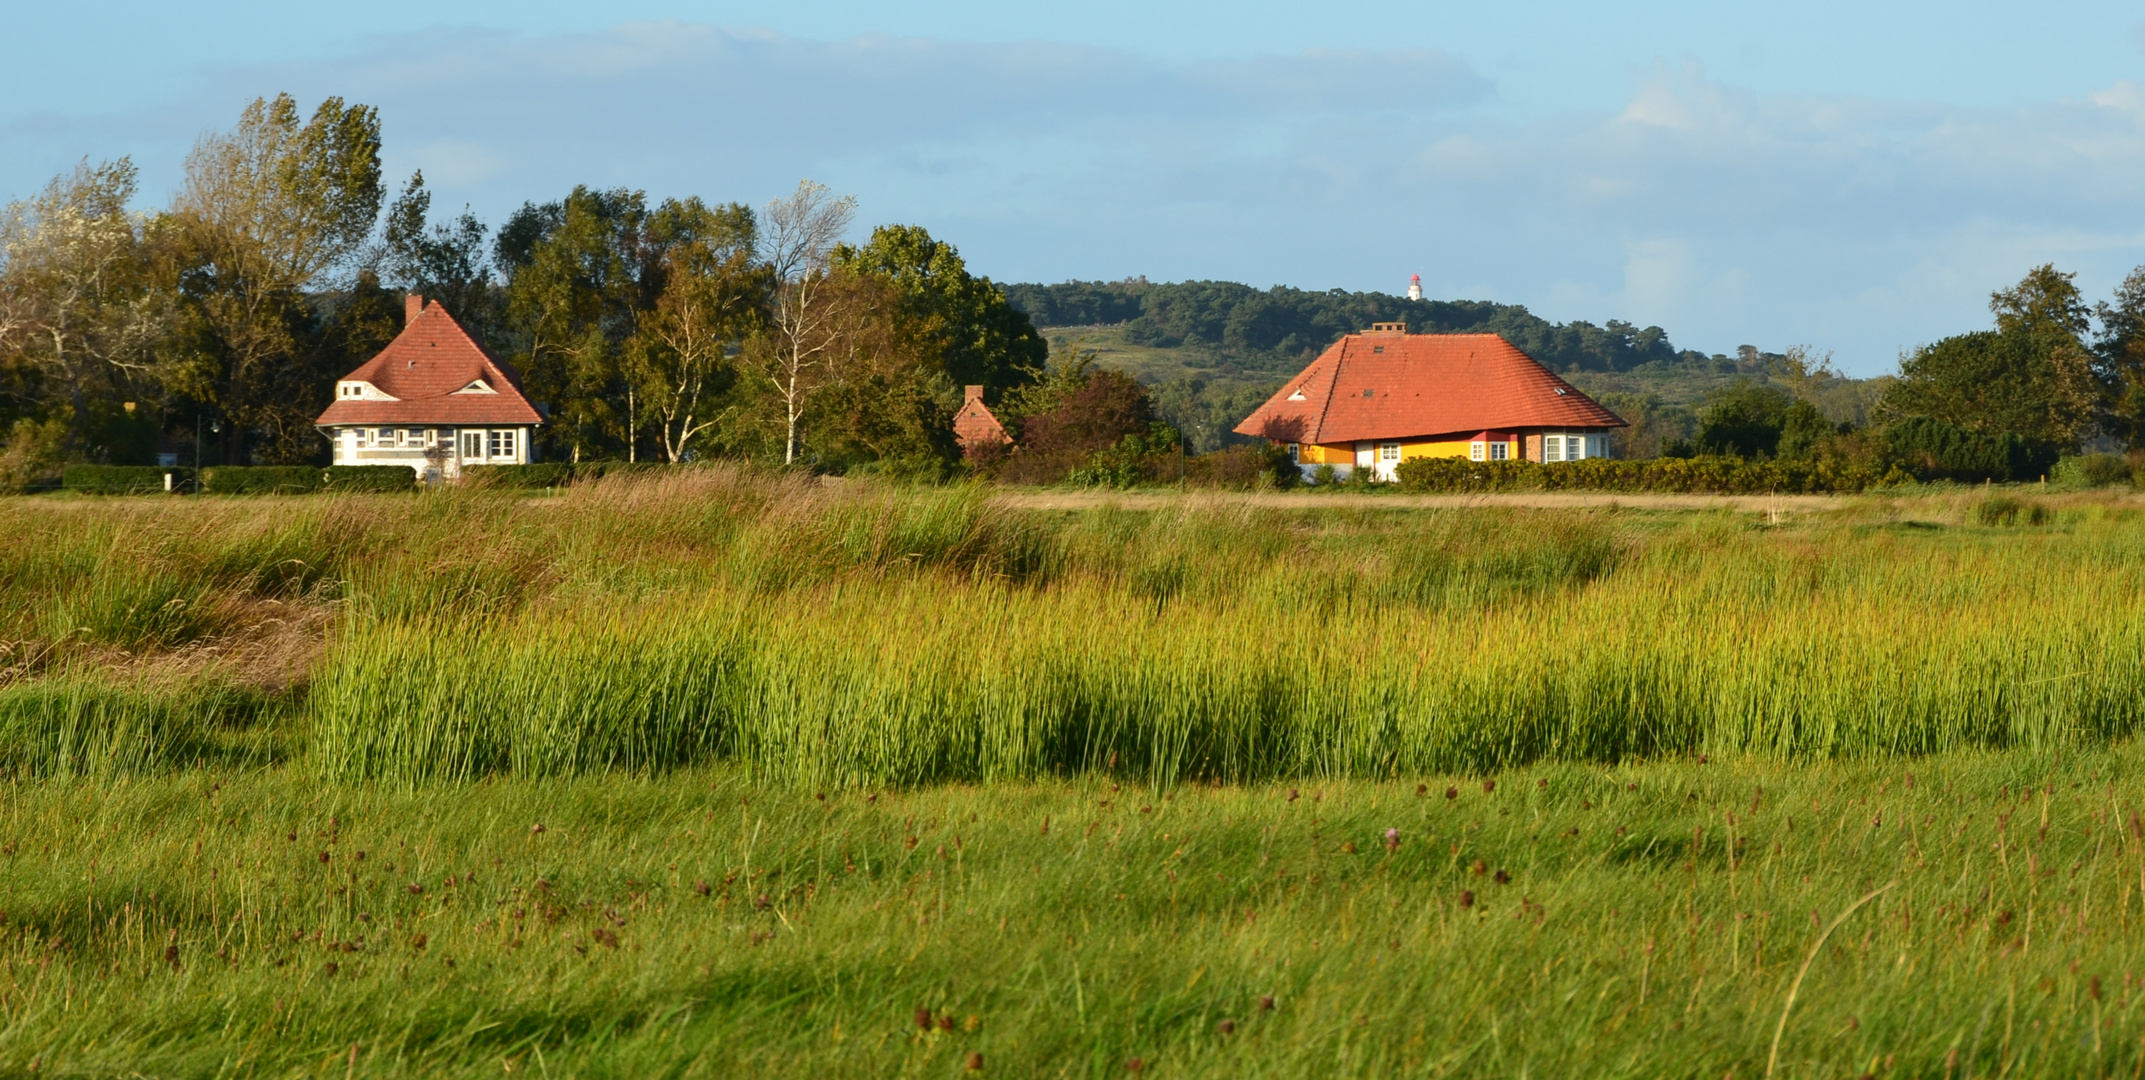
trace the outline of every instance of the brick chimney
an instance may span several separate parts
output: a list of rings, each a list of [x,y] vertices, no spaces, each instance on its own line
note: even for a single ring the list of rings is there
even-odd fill
[[[980,401],[984,393],[984,385],[969,385],[964,387],[964,402]]]
[[[406,325],[414,320],[423,310],[425,303],[424,298],[419,294],[413,294],[406,295]]]

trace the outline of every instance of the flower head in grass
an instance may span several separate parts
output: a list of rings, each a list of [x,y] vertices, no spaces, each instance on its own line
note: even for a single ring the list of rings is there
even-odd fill
[[[1397,851],[1400,846],[1400,831],[1396,828],[1387,828],[1384,835],[1385,847],[1390,851]]]

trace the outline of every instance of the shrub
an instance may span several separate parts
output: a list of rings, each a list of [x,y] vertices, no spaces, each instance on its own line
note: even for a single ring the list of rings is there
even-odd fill
[[[202,470],[202,491],[213,494],[298,494],[319,491],[325,482],[326,470],[317,466],[215,466]]]
[[[175,467],[147,466],[123,466],[79,464],[66,467],[62,474],[62,484],[66,490],[97,494],[133,494],[162,493],[167,490],[165,478],[168,473],[173,477],[171,490],[183,490],[192,470]]]
[[[1240,490],[1282,488],[1294,486],[1302,475],[1284,448],[1266,443],[1237,445],[1189,459],[1186,464],[1186,479],[1192,485]]]
[[[1992,526],[2028,525],[2033,526],[2044,525],[2052,519],[2052,513],[2041,503],[2004,496],[1995,496],[1982,500],[1974,505],[1970,513],[1971,520],[1977,524]]]
[[[1983,481],[2032,480],[2048,473],[2058,457],[2053,447],[2009,432],[1988,433],[1964,428],[1946,421],[1925,416],[1913,416],[1892,425],[1885,431],[1886,450],[1891,457],[1920,478]]]
[[[1572,490],[1728,494],[1855,492],[1912,481],[1913,477],[1898,468],[1887,471],[1829,461],[1746,460],[1729,457],[1695,457],[1634,461],[1598,459],[1548,464],[1526,461],[1478,462],[1455,458],[1415,458],[1402,461],[1395,472],[1406,490],[1432,492],[1480,492],[1530,490]]]
[[[2066,457],[2056,462],[2048,474],[2051,483],[2061,486],[2075,488],[2093,488],[2130,483],[2133,474],[2132,465],[2123,456],[2112,454],[2090,454],[2076,457]]]
[[[367,466],[331,466],[326,469],[323,478],[323,486],[329,490],[341,492],[403,492],[415,490],[417,473],[407,466],[393,465],[371,465]]]
[[[41,422],[30,419],[19,419],[14,423],[0,452],[0,491],[18,492],[48,488],[62,482],[62,465],[67,437],[67,426],[64,420],[54,419]]]

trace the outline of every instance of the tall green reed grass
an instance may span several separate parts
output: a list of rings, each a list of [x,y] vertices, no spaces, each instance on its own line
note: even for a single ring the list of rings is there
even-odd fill
[[[732,758],[788,783],[865,785],[1026,778],[1104,768],[1152,779],[1353,776],[1702,753],[1826,756],[1925,752],[1972,746],[2055,746],[2123,737],[2138,729],[2145,522],[2119,502],[2072,498],[1992,521],[1969,497],[1866,502],[1838,515],[1775,526],[1732,514],[1280,506],[1202,497],[1158,509],[1012,510],[981,487],[908,488],[714,469],[655,478],[618,478],[554,493],[440,492],[419,499],[0,503],[0,617],[12,642],[5,694],[63,695],[115,650],[131,664],[214,646],[297,607],[317,612],[330,638],[296,721],[315,767],[327,776],[433,778],[652,770]],[[57,731],[136,707],[38,705],[20,714]],[[192,677],[197,688],[232,684],[210,664]],[[36,750],[25,762],[82,758]]]
[[[309,703],[313,760],[326,775],[411,780],[665,768],[713,759],[743,760],[765,776],[800,785],[870,785],[1018,779],[1108,768],[1164,784],[1189,777],[1375,776],[1502,767],[1543,759],[1600,761],[1708,752],[1818,757],[2100,742],[2136,732],[2145,704],[2145,612],[2134,518],[2081,510],[2065,530],[1763,528],[1748,519],[1495,511],[1263,512],[1232,506],[1050,518],[1000,511],[974,490],[867,491],[848,499],[814,492],[704,515],[696,526],[722,538],[689,564],[592,580],[593,552],[561,559],[557,589],[509,613],[352,619],[341,628]],[[619,508],[599,500],[549,507],[564,517]]]
[[[244,731],[280,703],[247,689],[213,684],[175,687],[119,681],[85,672],[64,672],[48,678],[0,687],[0,776],[108,779],[203,765],[218,766],[271,760],[275,752],[267,740]]]

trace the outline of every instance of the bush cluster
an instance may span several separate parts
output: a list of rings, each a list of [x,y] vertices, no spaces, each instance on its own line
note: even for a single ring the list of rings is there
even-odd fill
[[[1885,470],[1824,460],[1747,460],[1730,456],[1640,460],[1597,459],[1547,464],[1528,461],[1479,462],[1455,458],[1418,458],[1402,461],[1395,471],[1404,490],[1427,492],[1483,492],[1536,490],[1576,490],[1718,494],[1854,492],[1911,482],[1916,478],[1896,466]]]

